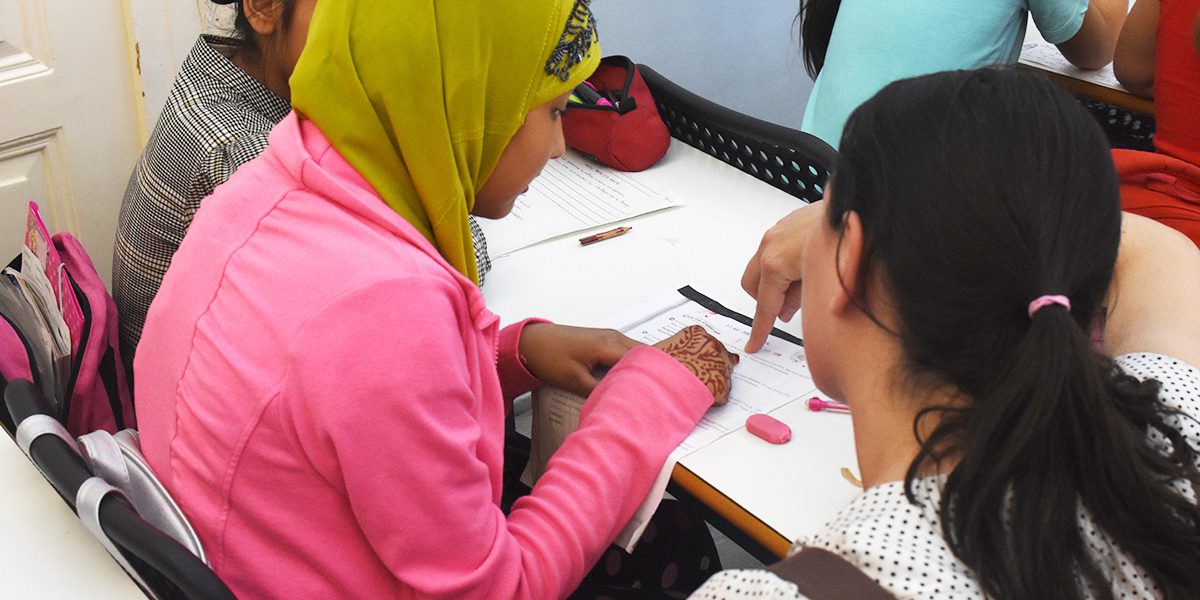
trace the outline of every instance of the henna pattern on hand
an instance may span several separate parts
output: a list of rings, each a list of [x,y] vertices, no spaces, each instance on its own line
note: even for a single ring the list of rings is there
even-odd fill
[[[727,351],[723,345],[699,325],[693,325],[683,329],[673,336],[656,344],[659,349],[672,356],[692,372],[709,390],[713,394],[715,404],[722,405],[727,401],[731,385],[731,374],[740,357]]]

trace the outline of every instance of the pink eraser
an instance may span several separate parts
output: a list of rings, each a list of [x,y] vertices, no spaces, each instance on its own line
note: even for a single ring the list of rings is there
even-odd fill
[[[748,431],[752,434],[772,444],[783,444],[789,441],[792,433],[788,425],[764,413],[758,413],[748,417],[745,424]]]

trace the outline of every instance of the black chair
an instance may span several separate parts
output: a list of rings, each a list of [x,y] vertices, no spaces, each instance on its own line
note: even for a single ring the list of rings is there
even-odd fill
[[[1096,120],[1106,135],[1111,147],[1154,152],[1153,138],[1156,130],[1156,122],[1154,117],[1083,96],[1076,95],[1081,104]]]
[[[638,65],[639,69],[656,102],[660,114],[672,136],[772,185],[806,202],[819,201],[836,156],[836,150],[815,136],[748,116],[709,101],[675,84],[646,65]]]
[[[4,395],[8,410],[17,426],[17,442],[57,491],[85,524],[150,597],[161,599],[231,599],[235,596],[210,568],[189,550],[142,518],[127,498],[91,472],[78,451],[75,442],[61,425],[48,415],[48,406],[39,388],[29,381],[15,379],[6,386]]]

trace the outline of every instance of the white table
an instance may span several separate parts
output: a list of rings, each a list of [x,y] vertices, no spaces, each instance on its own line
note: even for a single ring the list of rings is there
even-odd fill
[[[507,324],[534,315],[565,324],[588,325],[663,292],[690,285],[732,309],[753,316],[754,302],[740,287],[740,277],[766,229],[802,202],[675,139],[667,156],[650,170],[632,175],[654,189],[683,200],[684,206],[628,220],[634,229],[623,236],[582,248],[577,240],[583,233],[547,242],[495,260],[483,289],[489,308]],[[811,412],[796,402],[772,413],[793,428],[793,440],[786,445],[773,446],[739,430],[684,458],[673,477],[674,481],[777,555],[785,551],[791,539],[812,533],[860,491],[843,478],[839,469],[850,466],[857,473],[850,418],[843,414]],[[799,317],[784,329],[799,335]]]
[[[32,463],[21,452],[10,436],[0,434],[0,473],[4,473],[0,502],[0,567],[6,573],[4,595],[10,598],[67,598],[116,599],[145,598],[144,594],[87,530]]]

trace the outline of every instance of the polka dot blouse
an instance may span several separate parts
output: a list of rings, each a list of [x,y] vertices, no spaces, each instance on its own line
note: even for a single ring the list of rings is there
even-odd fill
[[[821,531],[802,543],[833,551],[858,567],[897,598],[982,598],[983,594],[971,571],[957,559],[942,537],[938,511],[941,477],[928,477],[914,481],[914,492],[919,505],[910,504],[905,497],[903,482],[886,483],[867,490],[839,512]],[[1200,370],[1166,356],[1141,353],[1120,356],[1115,361],[1125,372],[1140,379],[1154,378],[1161,383],[1160,398],[1166,405],[1200,418]],[[764,570],[728,570],[716,574],[690,597],[699,600],[743,598],[770,599],[803,599],[796,586]],[[1156,597],[1155,589],[1143,571],[1126,558],[1081,510],[1078,521],[1093,557],[1105,572],[1110,573],[1115,597],[1127,598]],[[1200,447],[1200,423],[1178,416],[1167,419],[1170,425],[1179,429],[1195,446]],[[1189,487],[1180,487],[1190,495]]]

